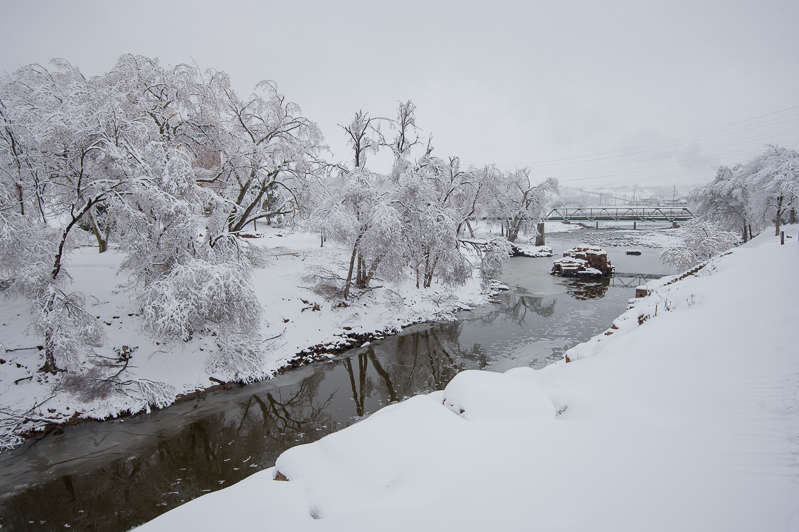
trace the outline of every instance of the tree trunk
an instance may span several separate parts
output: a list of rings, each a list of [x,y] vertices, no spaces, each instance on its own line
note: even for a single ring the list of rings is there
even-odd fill
[[[351,256],[348,272],[347,278],[345,284],[345,288],[343,298],[347,300],[349,296],[350,288],[352,280],[352,276],[356,257],[357,253],[357,247],[354,247]]]
[[[365,278],[365,262],[362,256],[359,253],[357,260],[356,286],[361,289],[365,288],[364,284]]]
[[[20,209],[20,213],[23,217],[25,215],[24,202],[23,189],[22,185],[18,183],[19,184],[16,184],[18,191],[18,198]]]
[[[44,332],[45,362],[43,366],[39,369],[40,372],[44,372],[54,374],[58,371],[55,360],[54,345],[52,334],[52,330],[48,327]],[[46,314],[52,312],[54,307],[54,295],[51,295],[48,301],[45,305]]]
[[[367,274],[365,279],[364,288],[368,287],[382,259],[379,258],[374,261]]]
[[[438,257],[436,257],[431,266],[429,263],[429,259],[426,265],[427,269],[424,280],[424,288],[430,288],[438,261]]]
[[[107,245],[109,229],[107,228],[104,236],[101,232],[100,228],[91,212],[87,213],[88,214],[93,233],[98,243],[99,253],[103,253],[107,251]]]
[[[344,295],[344,299],[347,300],[349,296],[352,279],[356,257],[358,253],[358,248],[361,237],[361,235],[359,235],[354,243],[349,266],[348,273],[345,285]]]
[[[475,238],[474,230],[473,229],[469,220],[468,218],[465,222],[470,234],[470,238]]]
[[[781,218],[783,214],[783,202],[784,198],[781,194],[778,198],[775,220],[775,236],[779,236],[780,232]]]

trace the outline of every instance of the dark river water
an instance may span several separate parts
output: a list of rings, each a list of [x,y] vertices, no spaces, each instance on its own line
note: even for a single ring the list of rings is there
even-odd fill
[[[512,289],[497,296],[495,303],[460,315],[459,321],[417,325],[367,347],[356,349],[337,359],[294,370],[269,381],[214,393],[149,414],[98,423],[86,423],[28,442],[16,450],[0,454],[0,529],[5,530],[96,530],[109,532],[127,530],[203,494],[229,486],[260,470],[272,466],[279,454],[291,446],[310,442],[352,424],[385,405],[421,393],[442,389],[458,372],[468,368],[502,371],[519,366],[540,367],[562,356],[564,351],[606,329],[625,309],[637,286],[646,282],[639,274],[664,275],[674,272],[658,262],[659,249],[640,248],[641,256],[627,256],[624,247],[606,247],[618,274],[611,279],[578,281],[549,276],[553,258],[513,258],[501,279]],[[547,240],[557,254],[581,242],[588,235],[602,236],[602,231],[582,231],[578,234],[552,235]]]

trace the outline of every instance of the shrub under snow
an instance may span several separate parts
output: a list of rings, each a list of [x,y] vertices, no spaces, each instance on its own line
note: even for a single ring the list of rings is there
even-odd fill
[[[258,330],[261,313],[261,308],[248,279],[232,264],[213,264],[199,260],[175,266],[169,274],[145,287],[137,299],[142,308],[142,317],[146,326],[156,337],[169,336],[186,340],[196,331],[208,330],[225,331],[246,331]]]

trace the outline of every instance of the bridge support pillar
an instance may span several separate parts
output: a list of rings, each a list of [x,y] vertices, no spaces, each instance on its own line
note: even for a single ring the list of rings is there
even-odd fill
[[[535,246],[541,246],[545,245],[545,224],[541,221],[537,226],[537,234],[535,242]]]

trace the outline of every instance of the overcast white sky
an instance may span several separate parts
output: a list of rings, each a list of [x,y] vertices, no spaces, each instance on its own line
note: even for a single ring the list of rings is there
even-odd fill
[[[261,78],[277,81],[280,91],[321,127],[337,161],[348,157],[341,125],[360,108],[374,116],[394,116],[397,101],[411,99],[418,105],[418,125],[431,135],[438,156],[459,156],[466,164],[494,164],[507,169],[530,166],[536,178],[558,177],[565,186],[591,187],[603,184],[673,185],[710,182],[718,166],[748,161],[768,142],[799,150],[799,4],[796,0],[522,1],[316,1],[312,0],[254,1],[1,1],[3,45],[0,49],[0,71],[10,72],[22,65],[62,56],[90,76],[109,71],[123,52],[158,57],[165,66],[194,60],[201,67],[226,71],[239,92],[248,93]]]

